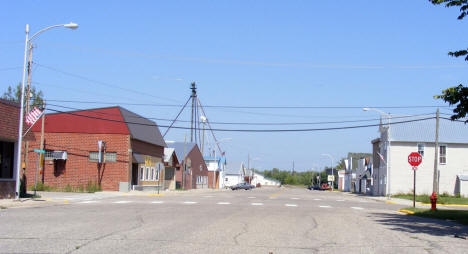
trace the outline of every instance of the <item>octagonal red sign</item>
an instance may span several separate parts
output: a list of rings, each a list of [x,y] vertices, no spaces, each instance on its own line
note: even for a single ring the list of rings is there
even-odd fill
[[[413,152],[409,154],[408,158],[408,162],[411,166],[415,167],[419,166],[422,162],[422,157],[419,153],[415,152]]]

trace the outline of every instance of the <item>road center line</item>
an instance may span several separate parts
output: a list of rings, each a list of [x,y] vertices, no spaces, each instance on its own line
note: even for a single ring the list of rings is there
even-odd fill
[[[335,200],[338,202],[342,202],[346,200],[344,200]]]
[[[353,209],[360,210],[364,209],[365,208],[359,207],[350,207]]]
[[[182,203],[186,204],[195,204],[198,202],[190,201],[186,201]]]
[[[320,201],[322,199],[315,198],[317,199],[312,199],[315,201]]]
[[[162,201],[154,201],[150,203],[157,204],[161,204],[165,202]]]
[[[216,204],[221,205],[228,205],[232,203],[228,202],[219,202]]]
[[[297,205],[295,204],[285,204],[285,206],[290,207],[297,207]]]
[[[331,206],[326,205],[324,206],[318,206],[321,208],[331,208]]]
[[[87,200],[89,201],[84,201],[78,203],[84,204],[91,203],[96,203],[99,201],[91,200]]]
[[[257,197],[250,196],[252,197],[247,197],[250,199],[255,199]]]
[[[251,203],[251,205],[256,206],[261,206],[264,204],[262,203]]]
[[[112,203],[119,204],[123,204],[130,203],[133,201],[116,201]]]
[[[301,198],[295,197],[290,198],[293,200],[299,200]]]

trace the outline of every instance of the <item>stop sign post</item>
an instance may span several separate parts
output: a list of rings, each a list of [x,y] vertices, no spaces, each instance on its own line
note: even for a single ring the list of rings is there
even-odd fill
[[[422,162],[422,157],[419,153],[415,152],[413,152],[408,155],[408,163],[412,166],[413,172],[414,173],[413,176],[413,207],[415,207],[416,186],[416,171],[418,168],[418,167]]]

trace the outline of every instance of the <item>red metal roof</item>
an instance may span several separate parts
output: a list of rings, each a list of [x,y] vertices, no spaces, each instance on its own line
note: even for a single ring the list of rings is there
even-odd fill
[[[104,108],[70,112],[63,113],[49,114],[46,115],[45,124],[45,132],[52,133],[81,133],[104,134],[130,134],[129,130],[119,109],[119,107],[111,107],[109,108]],[[41,132],[41,120],[39,119],[35,124],[31,131],[37,132]],[[99,118],[111,119],[109,120],[97,119]]]

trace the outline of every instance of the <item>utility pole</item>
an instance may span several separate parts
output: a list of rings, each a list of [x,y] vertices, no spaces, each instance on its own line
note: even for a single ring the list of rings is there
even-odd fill
[[[250,169],[250,154],[248,154],[248,167],[247,167],[249,171]],[[250,182],[250,176],[249,178],[249,184]]]
[[[26,114],[28,114],[30,110],[30,99],[31,79],[32,59],[32,50],[33,48],[32,43],[29,43],[28,61],[27,68],[27,72],[28,74],[27,79],[27,83],[25,101],[25,110]],[[23,159],[24,165],[24,169],[26,169],[28,165],[28,161],[27,159],[29,147],[29,142],[25,140],[24,145],[24,155]]]
[[[191,135],[190,142],[193,142],[194,136],[195,134],[196,136],[196,130],[194,132],[194,127],[196,128],[196,125],[194,121],[196,116],[195,116],[196,98],[197,97],[196,90],[196,86],[195,82],[192,82],[191,85],[192,94],[191,92],[192,105],[192,109],[191,122]]]
[[[295,163],[293,160],[292,167],[292,174],[294,174],[295,170]]]
[[[435,141],[435,152],[434,163],[433,182],[433,193],[434,193],[438,194],[439,190],[438,189],[438,166],[439,146],[439,108],[437,108],[436,115],[436,122]]]
[[[185,190],[185,182],[186,166],[186,144],[187,136],[185,133],[184,140],[184,154],[183,161],[182,178],[182,189]]]

